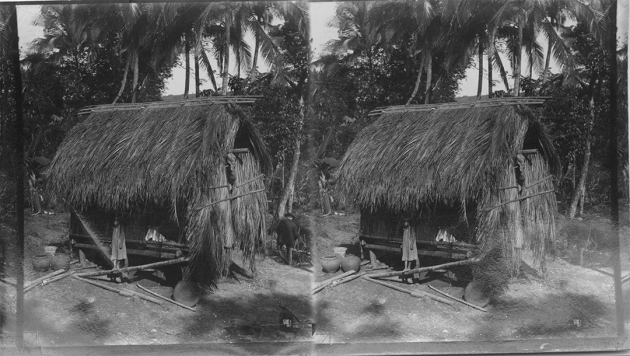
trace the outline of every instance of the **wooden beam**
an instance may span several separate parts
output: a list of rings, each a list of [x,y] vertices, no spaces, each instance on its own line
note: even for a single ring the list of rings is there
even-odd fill
[[[408,290],[380,281],[370,278],[373,276],[363,276],[364,279],[374,283],[379,284],[398,291],[409,294],[415,297],[427,297],[435,300],[449,305],[453,305],[453,303],[446,299],[426,292],[417,290],[415,291]]]
[[[157,262],[144,265],[137,266],[118,269],[108,270],[102,271],[90,272],[78,274],[75,276],[82,277],[90,277],[103,275],[114,274],[119,274],[139,270],[143,270],[149,268],[170,265],[189,262],[190,258],[186,257],[175,259],[165,261]]]
[[[467,254],[454,252],[442,251],[430,251],[426,250],[418,249],[418,254],[425,256],[431,256],[444,258],[451,259],[465,259],[468,257]],[[403,253],[400,247],[385,246],[381,245],[369,244],[365,244],[364,248],[375,250],[389,251]]]
[[[466,305],[484,312],[487,312],[487,310],[470,303],[463,300],[450,295],[435,288],[430,285],[428,285],[429,288],[449,298],[459,302]]]
[[[162,301],[137,292],[125,289],[123,290],[115,288],[87,279],[82,278],[76,274],[71,278],[102,288],[124,296],[130,297],[137,296],[142,299],[152,302],[159,305],[162,305]]]
[[[238,154],[241,153],[249,153],[249,149],[247,148],[237,148],[229,150],[230,153]]]
[[[136,284],[137,287],[161,299],[172,303],[186,309],[196,312],[197,311],[193,308],[182,304],[170,299],[151,291],[144,287],[138,284]]]
[[[472,258],[465,260],[438,265],[427,267],[418,268],[406,271],[389,272],[385,273],[377,274],[370,275],[370,278],[380,278],[391,277],[396,276],[409,275],[422,272],[452,267],[459,266],[469,265],[478,263],[480,259],[478,258]]]
[[[426,245],[430,245],[442,247],[456,247],[463,248],[467,249],[476,248],[477,245],[460,242],[448,243],[450,242],[443,242],[420,240],[416,240],[416,244]],[[364,234],[360,234],[360,238],[374,239],[377,240],[389,241],[397,243],[401,243],[402,239],[391,238],[380,236],[370,235]]]
[[[137,255],[151,257],[170,259],[176,258],[178,256],[174,253],[162,252],[158,251],[144,250],[131,249],[127,248],[127,255]],[[93,245],[80,243],[75,243],[74,246],[81,248],[85,248],[97,251],[98,247]]]

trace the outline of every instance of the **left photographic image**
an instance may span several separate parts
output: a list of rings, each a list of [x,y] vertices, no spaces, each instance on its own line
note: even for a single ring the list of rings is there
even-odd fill
[[[294,343],[308,353],[312,336],[310,219],[300,208],[309,199],[308,171],[299,169],[306,108],[309,44],[307,2],[183,3],[130,3],[16,5],[0,4],[0,108],[1,128],[0,207],[0,347],[31,347],[275,342]]]

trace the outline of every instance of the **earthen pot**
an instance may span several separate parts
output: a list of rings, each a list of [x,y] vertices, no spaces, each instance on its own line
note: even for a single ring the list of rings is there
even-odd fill
[[[199,301],[201,296],[201,290],[196,283],[189,281],[179,281],[173,290],[172,299],[175,301],[188,306],[192,307],[196,305]]]
[[[487,306],[490,300],[489,296],[485,295],[480,284],[477,280],[474,280],[466,286],[463,298],[463,300],[483,308]]]
[[[339,270],[340,265],[341,263],[341,259],[339,256],[335,255],[330,255],[321,258],[322,269],[327,273],[333,273]]]
[[[70,257],[64,254],[59,254],[61,255],[56,255],[52,256],[51,265],[52,269],[56,271],[57,270],[62,269],[66,270],[69,269],[70,265]]]
[[[35,271],[43,272],[49,269],[51,262],[50,255],[49,255],[45,253],[41,253],[43,254],[36,255],[33,259],[32,264],[33,262],[33,267]]]
[[[353,270],[356,272],[358,272],[360,268],[361,260],[360,258],[354,255],[350,254],[347,254],[341,261],[341,269],[345,272],[349,272],[347,271]]]

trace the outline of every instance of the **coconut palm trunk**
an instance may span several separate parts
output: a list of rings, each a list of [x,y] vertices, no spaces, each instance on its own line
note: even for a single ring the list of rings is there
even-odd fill
[[[230,10],[225,15],[225,32],[224,55],[224,61],[222,77],[222,95],[228,95],[229,70],[230,57],[229,55],[230,35],[231,23],[232,15]]]
[[[137,93],[139,77],[139,54],[134,52],[133,57],[134,67],[134,71],[132,89],[132,98],[131,103],[135,103],[137,99]]]
[[[411,95],[406,104],[407,105],[409,105],[413,99],[414,98],[415,98],[418,92],[421,81],[421,79],[424,68],[425,57],[423,55],[418,69],[417,77],[414,89]],[[372,73],[372,71],[369,72]]]
[[[295,138],[293,148],[293,153],[289,177],[286,184],[283,189],[282,194],[278,203],[276,218],[282,218],[287,211],[291,211],[292,207],[287,206],[295,184],[295,181],[299,164],[301,149],[301,128],[304,121],[305,110],[304,105],[304,100],[303,96],[300,96],[299,104],[300,106],[300,114],[298,127],[300,128],[295,134]]]
[[[298,133],[296,133],[296,137],[294,141],[292,161],[291,162],[291,168],[287,182],[284,187],[281,197],[278,204],[277,213],[277,218],[282,218],[286,212],[293,210],[287,204],[292,193],[299,164],[300,155],[301,141]]]
[[[190,83],[190,44],[189,39],[190,41],[189,35],[190,34],[186,33],[185,38],[185,82],[184,99],[188,98]]]
[[[507,93],[510,91],[509,80],[508,82],[507,74],[502,61],[497,50],[495,47],[494,54],[494,58],[496,58],[497,66],[498,66],[501,77]]]
[[[117,95],[113,101],[113,105],[114,104],[119,100],[123,93],[126,85],[128,72],[131,62],[131,57],[132,56],[128,55],[127,58],[124,71],[120,89]]]
[[[520,94],[520,82],[521,74],[522,54],[523,32],[523,27],[525,23],[524,19],[524,15],[521,14],[519,17],[518,34],[518,45],[516,55],[517,53],[517,58],[515,58],[514,69],[514,95],[518,97]]]
[[[481,99],[482,94],[483,84],[483,53],[484,49],[483,44],[483,38],[481,32],[478,37],[478,42],[479,40],[478,47],[478,62],[479,68],[478,79],[477,100]]]
[[[197,51],[196,50],[194,55],[195,69],[195,91],[196,89],[195,96],[196,98],[200,97],[201,93],[200,88],[200,83],[199,62],[199,56]]]
[[[425,99],[424,103],[427,104],[430,102],[431,91],[432,77],[432,55],[430,52],[427,58],[426,69],[427,74],[425,90]]]
[[[256,76],[257,58],[258,59],[260,44],[260,36],[257,31],[256,33],[255,31],[255,42],[254,46],[255,46],[254,50],[254,54],[250,71],[249,75],[249,79],[250,81],[254,81]]]

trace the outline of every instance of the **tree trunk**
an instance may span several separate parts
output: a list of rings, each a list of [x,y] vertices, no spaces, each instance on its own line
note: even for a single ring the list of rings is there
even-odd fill
[[[488,39],[488,52],[487,56],[488,72],[488,97],[491,98],[493,97],[493,57],[496,47],[494,43],[495,36],[495,32],[496,26],[491,32],[490,30],[490,35]]]
[[[200,82],[199,63],[199,56],[197,51],[196,50],[194,55],[195,67],[195,87],[196,91],[195,96],[196,98],[200,97],[201,93],[200,88]]]
[[[203,47],[199,48],[203,60],[206,65],[208,71],[208,75],[210,79],[213,86],[214,91],[217,92],[217,86],[216,81],[214,75],[214,71],[207,56]]]
[[[190,37],[189,33],[186,33],[185,38],[185,82],[184,99],[188,99],[189,90],[190,82],[190,62],[189,58],[190,54]]]
[[[569,219],[571,220],[575,219],[580,198],[583,197],[583,192],[585,192],[585,186],[589,168],[591,155],[591,127],[594,122],[595,118],[595,108],[594,97],[591,93],[591,98],[589,103],[590,109],[590,116],[591,121],[589,124],[589,128],[586,135],[586,141],[583,162],[581,169],[578,183],[576,188],[573,194],[569,211]]]
[[[481,33],[478,36],[478,62],[479,68],[478,79],[477,100],[481,99],[482,94],[483,84],[483,50],[484,52],[483,43],[483,39]]]
[[[134,71],[132,89],[132,98],[131,103],[135,103],[137,99],[137,91],[139,76],[139,55],[138,53],[134,53],[133,57],[134,65]]]
[[[522,48],[523,32],[524,20],[523,15],[520,15],[518,29],[518,41],[517,58],[515,59],[514,72],[514,96],[520,96],[520,81],[521,75],[522,53]]]
[[[131,55],[128,53],[124,71],[123,77],[119,91],[113,102],[114,105],[120,98],[124,91],[126,84],[128,72],[128,70],[130,66],[131,59]]]
[[[285,186],[278,204],[277,213],[277,218],[282,218],[287,210],[292,208],[287,206],[287,205],[295,183],[295,179],[297,175],[297,171],[299,166],[300,152],[301,142],[299,137],[299,133],[296,133],[293,150],[294,150],[290,170],[289,177]]]
[[[422,74],[424,69],[424,66],[425,58],[423,54],[421,61],[420,60],[420,65],[418,69],[417,77],[414,89],[411,95],[406,104],[407,105],[409,105],[413,99],[417,94],[421,81]]]
[[[289,200],[291,192],[292,193],[299,166],[301,142],[300,137],[301,125],[297,125],[300,127],[295,134],[295,138],[293,150],[294,150],[291,165],[289,177],[287,183],[284,188],[278,203],[277,214],[277,218],[282,218],[287,208],[287,203]],[[302,96],[300,99],[300,124],[304,122],[304,100]]]
[[[255,50],[249,75],[249,79],[250,81],[254,81],[256,76],[257,64],[258,57],[259,53],[260,43],[260,36],[256,31],[255,34]]]
[[[549,39],[548,44],[547,52],[545,60],[545,64],[543,69],[542,78],[542,84],[545,84],[548,78],[548,71],[550,63],[550,58],[552,54],[552,46],[551,39]]]
[[[496,58],[497,63],[503,83],[504,84],[506,93],[508,93],[510,90],[509,82],[507,76],[506,72],[501,59],[498,52],[495,47],[494,53],[494,57]]]
[[[425,94],[425,98],[424,103],[427,104],[430,102],[431,93],[432,75],[432,54],[429,54],[426,66],[427,76],[426,81]]]
[[[223,75],[222,86],[222,95],[228,95],[229,69],[229,53],[230,37],[231,19],[232,15],[230,10],[225,16],[225,32],[224,55],[224,61],[223,70],[222,77]]]

